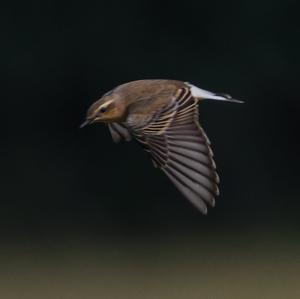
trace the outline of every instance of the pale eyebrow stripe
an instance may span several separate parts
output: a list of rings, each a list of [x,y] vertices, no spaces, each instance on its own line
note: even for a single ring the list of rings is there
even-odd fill
[[[96,114],[101,108],[106,107],[114,101],[113,99],[111,100],[110,100],[99,106],[95,111]]]

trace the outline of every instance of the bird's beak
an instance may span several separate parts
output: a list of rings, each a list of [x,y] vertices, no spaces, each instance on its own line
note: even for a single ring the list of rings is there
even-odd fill
[[[94,120],[88,119],[84,121],[80,126],[80,128],[82,128],[86,126],[87,125],[91,124],[93,121]]]

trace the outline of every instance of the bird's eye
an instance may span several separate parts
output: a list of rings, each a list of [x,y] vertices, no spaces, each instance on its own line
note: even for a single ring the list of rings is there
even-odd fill
[[[100,109],[100,113],[104,113],[108,110],[107,109],[106,107],[103,107]]]

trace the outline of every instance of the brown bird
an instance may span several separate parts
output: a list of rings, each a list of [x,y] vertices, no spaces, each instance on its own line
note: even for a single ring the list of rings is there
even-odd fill
[[[169,178],[183,195],[203,213],[207,214],[207,205],[215,206],[215,197],[219,195],[218,185],[219,179],[213,157],[210,142],[198,121],[198,104],[201,99],[209,99],[242,103],[225,94],[217,94],[199,88],[187,82],[172,80],[138,80],[121,85],[105,94],[88,109],[86,120],[80,127],[93,123],[102,122],[107,123],[114,142],[130,141],[133,136],[150,155],[154,165],[162,170]]]

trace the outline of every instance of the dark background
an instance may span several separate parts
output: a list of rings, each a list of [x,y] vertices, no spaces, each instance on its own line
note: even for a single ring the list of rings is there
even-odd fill
[[[298,275],[299,255],[299,162],[298,122],[299,112],[299,40],[300,32],[297,1],[113,1],[109,2],[21,1],[7,2],[1,10],[1,179],[0,230],[2,241],[1,261],[6,265],[2,273],[5,278],[2,291],[6,298],[20,298],[17,291],[19,286],[32,293],[28,298],[103,298],[169,298],[199,298],[197,294],[214,294],[215,298],[252,298],[263,294],[264,298],[283,298],[283,292],[290,291],[289,298],[296,298],[299,290],[293,279]],[[247,102],[243,105],[204,101],[200,107],[201,122],[211,140],[221,180],[220,188],[221,194],[214,209],[210,209],[207,216],[203,216],[179,194],[163,174],[155,169],[145,153],[134,143],[114,145],[105,125],[97,125],[78,130],[89,105],[104,93],[121,83],[145,78],[166,78],[187,81],[208,90],[228,93]],[[173,280],[170,286],[161,278],[171,273]],[[206,277],[205,283],[199,284],[197,277]],[[230,284],[239,278],[241,283]],[[278,260],[285,268],[279,269]],[[263,279],[271,279],[263,285]],[[274,258],[269,257],[275,251]]]

